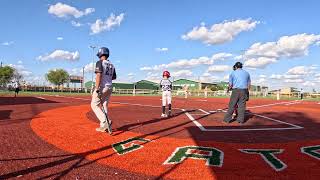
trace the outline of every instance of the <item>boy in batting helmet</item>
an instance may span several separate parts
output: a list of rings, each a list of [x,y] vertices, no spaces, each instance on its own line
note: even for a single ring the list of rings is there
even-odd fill
[[[162,91],[162,112],[161,117],[166,117],[171,116],[172,110],[171,102],[172,96],[171,92],[172,88],[172,82],[169,80],[170,76],[170,72],[168,71],[164,71],[163,74],[163,78],[160,82],[160,87]],[[166,114],[166,104],[168,104],[168,114]]]
[[[103,47],[98,50],[97,56],[99,57],[99,61],[96,62],[95,72],[96,74],[96,81],[95,90],[93,91],[91,105],[92,108],[97,117],[100,121],[100,127],[95,129],[97,130],[95,131],[104,132],[105,132],[107,129],[110,135],[112,132],[111,123],[112,123],[110,119],[108,117],[108,104],[110,97],[112,93],[112,80],[116,80],[116,71],[114,65],[108,60],[109,56],[109,49],[105,47]]]

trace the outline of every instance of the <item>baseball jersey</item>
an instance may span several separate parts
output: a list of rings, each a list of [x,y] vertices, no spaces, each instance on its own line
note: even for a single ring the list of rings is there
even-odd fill
[[[172,89],[172,82],[168,79],[162,79],[160,82],[160,87],[162,90],[163,91],[171,91]]]
[[[101,87],[112,86],[112,80],[116,79],[116,71],[114,65],[108,60],[98,60],[96,64],[95,73],[101,73],[102,75],[100,86]]]

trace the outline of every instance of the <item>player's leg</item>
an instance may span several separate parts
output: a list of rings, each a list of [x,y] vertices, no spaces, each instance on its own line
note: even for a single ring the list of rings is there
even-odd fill
[[[163,91],[162,94],[162,112],[161,117],[166,117],[165,109],[166,105],[166,91]]]
[[[238,102],[239,98],[239,90],[235,89],[231,91],[233,92],[232,93],[230,98],[228,110],[224,118],[224,122],[228,123],[232,121],[232,115],[234,111],[235,107],[235,106]]]
[[[105,119],[105,115],[102,110],[101,107],[102,106],[101,102],[101,98],[99,94],[97,92],[93,91],[91,103],[91,107],[95,114],[98,119],[99,119],[100,123],[100,127],[95,130],[100,131],[105,131],[107,127],[106,128]]]
[[[168,112],[168,116],[171,116],[172,114],[172,95],[171,91],[168,91],[167,99],[168,105],[168,110],[169,108]]]
[[[112,132],[111,121],[109,118],[108,113],[108,106],[111,94],[112,94],[112,87],[105,87],[102,92],[102,98],[101,96],[102,101],[102,105],[103,111],[105,115],[105,119],[107,124],[108,124],[108,131],[111,135]]]
[[[237,121],[240,123],[244,123],[245,121],[245,115],[246,105],[247,95],[246,90],[239,90],[240,94],[239,95],[238,108],[238,112]]]

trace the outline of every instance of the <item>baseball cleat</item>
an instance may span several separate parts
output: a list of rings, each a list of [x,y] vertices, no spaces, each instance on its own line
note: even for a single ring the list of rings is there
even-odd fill
[[[167,115],[165,114],[161,114],[161,117],[167,117]]]
[[[105,132],[106,129],[104,127],[100,127],[95,129],[97,130],[95,131],[101,132]]]
[[[168,116],[169,118],[172,114],[172,112],[170,111],[168,111]]]

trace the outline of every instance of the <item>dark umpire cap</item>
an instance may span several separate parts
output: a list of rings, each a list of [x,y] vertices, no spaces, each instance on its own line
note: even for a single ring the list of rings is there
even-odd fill
[[[234,66],[238,68],[242,68],[243,66],[244,65],[240,62],[236,62]]]

